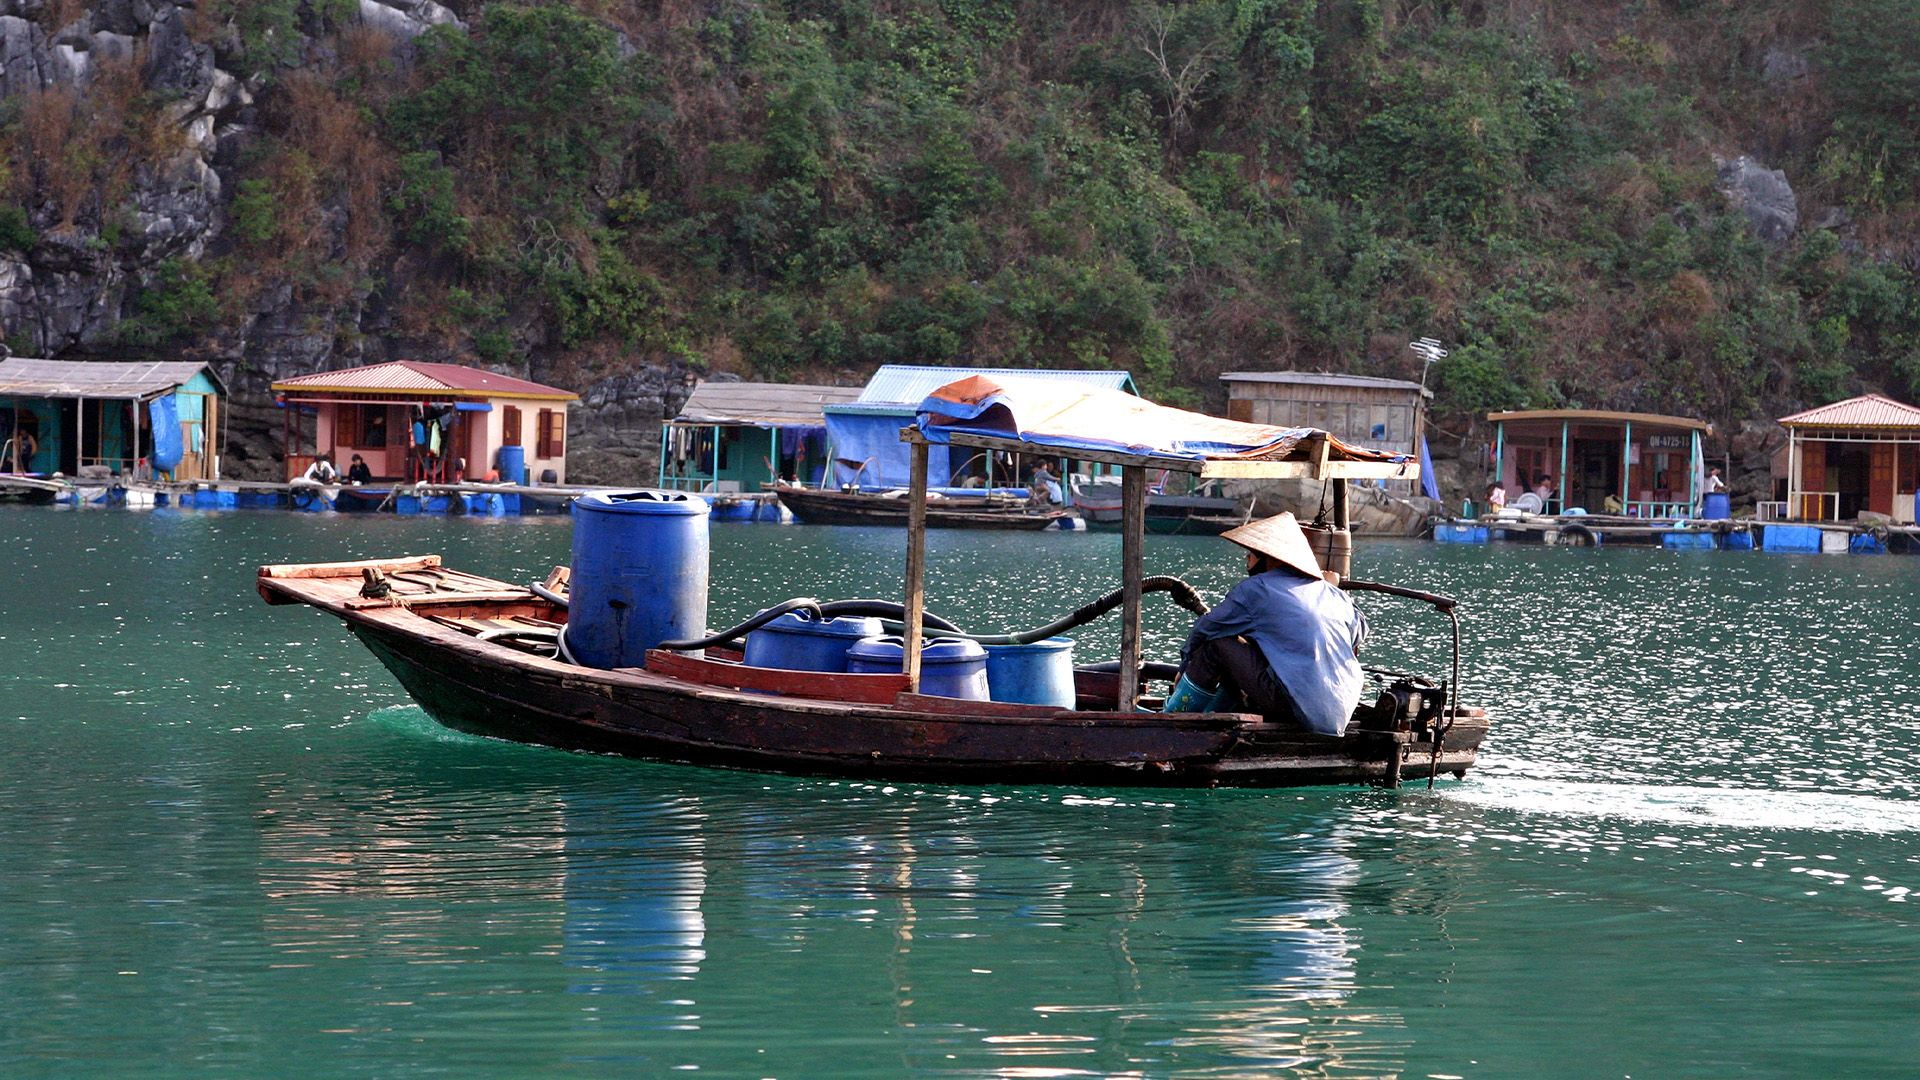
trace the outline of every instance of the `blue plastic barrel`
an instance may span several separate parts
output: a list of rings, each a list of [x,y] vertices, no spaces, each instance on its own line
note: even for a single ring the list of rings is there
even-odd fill
[[[802,612],[790,612],[747,634],[744,662],[749,666],[804,671],[845,673],[848,669],[848,650],[862,639],[880,635],[883,629],[878,618],[834,618],[822,621]]]
[[[502,481],[514,484],[525,484],[526,480],[525,447],[521,446],[501,446],[498,451],[498,470]]]
[[[1065,638],[1052,638],[1033,643],[986,646],[986,671],[992,701],[1056,706],[1065,709],[1072,709],[1076,702],[1072,657],[1073,641]]]
[[[569,650],[580,663],[599,668],[642,666],[647,651],[663,641],[698,638],[706,635],[709,559],[708,505],[699,497],[677,492],[643,490],[617,493],[596,492],[578,497],[571,506],[574,524],[569,612],[565,637]]]
[[[1714,492],[1703,495],[1701,518],[1709,520],[1725,520],[1731,518],[1730,497],[1726,492]]]
[[[989,700],[986,652],[978,643],[967,639],[939,639],[922,646],[920,694],[981,701]],[[853,645],[847,652],[847,672],[858,674],[900,673],[903,669],[903,641],[897,636],[867,638]]]

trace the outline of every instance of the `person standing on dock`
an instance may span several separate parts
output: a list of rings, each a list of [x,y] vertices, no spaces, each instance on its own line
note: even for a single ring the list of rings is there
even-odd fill
[[[1719,467],[1710,467],[1703,485],[1704,494],[1714,494],[1724,492],[1726,485],[1720,474]]]
[[[1360,698],[1363,678],[1356,652],[1368,635],[1367,621],[1319,564],[1294,515],[1285,513],[1225,532],[1222,537],[1246,549],[1248,577],[1237,584],[1220,604],[1196,621],[1183,650],[1182,680],[1204,695],[1222,694],[1229,703],[1236,695],[1270,722],[1290,722],[1321,734],[1342,735]]]
[[[1486,491],[1486,500],[1489,511],[1496,514],[1506,506],[1506,492],[1504,486],[1497,481],[1488,485]]]

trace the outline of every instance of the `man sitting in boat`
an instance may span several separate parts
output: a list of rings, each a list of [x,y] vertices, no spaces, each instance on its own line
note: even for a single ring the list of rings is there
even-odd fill
[[[1219,605],[1197,620],[1183,649],[1184,673],[1167,706],[1170,711],[1190,711],[1192,696],[1216,698],[1211,708],[1233,708],[1236,697],[1271,722],[1292,722],[1321,734],[1342,735],[1362,690],[1362,672],[1356,655],[1369,630],[1365,619],[1322,570],[1294,515],[1285,513],[1222,533],[1222,537],[1247,549],[1248,577],[1236,585]]]

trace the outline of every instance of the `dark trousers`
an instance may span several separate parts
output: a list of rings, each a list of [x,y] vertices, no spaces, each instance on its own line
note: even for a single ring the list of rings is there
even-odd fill
[[[1204,640],[1191,650],[1186,669],[1187,677],[1202,689],[1225,688],[1230,696],[1218,707],[1224,711],[1232,708],[1232,696],[1238,694],[1248,711],[1259,713],[1269,722],[1284,722],[1304,725],[1294,702],[1286,688],[1275,676],[1257,645],[1240,637],[1224,637]]]

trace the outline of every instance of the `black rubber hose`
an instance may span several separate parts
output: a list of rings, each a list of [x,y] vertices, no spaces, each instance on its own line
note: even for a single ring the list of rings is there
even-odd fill
[[[1051,638],[1092,621],[1120,606],[1124,600],[1124,588],[1117,589],[1055,621],[1031,630],[995,635],[938,633],[934,636],[965,636],[983,645],[1008,645],[1027,644]],[[1204,616],[1210,608],[1192,587],[1181,579],[1167,575],[1155,575],[1142,580],[1142,593],[1167,592],[1175,603],[1198,616]],[[899,627],[889,627],[890,632],[898,632]]]
[[[846,617],[877,617],[898,622],[905,618],[905,605],[898,602],[874,599],[854,599],[828,602],[820,605],[821,618]],[[965,636],[958,626],[935,614],[922,611],[922,626],[948,634]]]
[[[737,626],[701,639],[681,641],[663,641],[658,644],[658,648],[671,651],[693,651],[730,642],[786,614],[798,611],[806,611],[816,618],[820,618],[821,604],[813,598],[795,598],[764,610]]]

